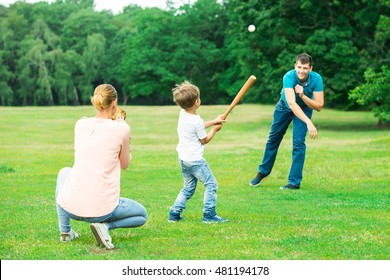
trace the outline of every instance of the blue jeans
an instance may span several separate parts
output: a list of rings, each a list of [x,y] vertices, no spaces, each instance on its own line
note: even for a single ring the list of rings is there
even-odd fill
[[[137,227],[141,226],[145,224],[147,219],[147,213],[146,209],[142,205],[137,202],[127,198],[120,198],[118,206],[114,210],[114,211],[106,215],[99,217],[81,217],[68,212],[56,203],[59,225],[59,229],[61,233],[69,233],[71,229],[70,219],[92,223],[106,223],[109,230],[120,228],[128,228]],[[64,168],[62,168],[57,177],[56,198],[71,170],[68,166]]]
[[[186,204],[189,199],[194,195],[198,181],[202,182],[205,188],[204,197],[204,205],[203,212],[204,214],[213,216],[216,215],[215,209],[216,207],[217,197],[216,192],[218,188],[217,182],[206,160],[203,159],[198,161],[192,162],[187,162],[180,160],[179,161],[181,168],[184,181],[184,186],[179,193],[170,211],[174,213],[181,213],[186,208]]]
[[[288,183],[299,187],[302,180],[302,173],[304,164],[306,148],[305,141],[307,130],[307,126],[304,122],[294,115],[294,113],[287,107],[282,99],[280,99],[276,106],[273,117],[273,121],[266,146],[262,162],[259,166],[258,171],[265,175],[270,174],[272,170],[280,144],[291,122],[293,122],[293,140],[292,163],[288,179]],[[306,116],[311,119],[312,113],[312,109],[306,106],[301,108]]]

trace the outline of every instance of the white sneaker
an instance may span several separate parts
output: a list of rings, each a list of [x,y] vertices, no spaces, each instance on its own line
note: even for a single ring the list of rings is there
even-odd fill
[[[63,243],[77,239],[79,236],[77,232],[75,232],[72,228],[71,231],[68,233],[61,233],[60,237],[60,241]]]
[[[115,248],[115,247],[112,243],[112,241],[107,225],[102,223],[92,223],[90,226],[92,232],[97,242],[100,246],[103,246],[110,250]]]

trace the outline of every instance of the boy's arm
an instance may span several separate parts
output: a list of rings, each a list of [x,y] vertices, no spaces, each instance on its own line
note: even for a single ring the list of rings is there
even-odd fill
[[[207,128],[214,125],[221,124],[225,122],[226,121],[222,119],[222,117],[224,115],[220,115],[218,116],[213,120],[204,122],[205,129],[206,128]],[[217,132],[219,130],[218,128]]]
[[[223,124],[215,124],[207,135],[206,138],[202,139],[200,139],[200,140],[202,144],[206,144],[210,142],[217,132],[221,129],[222,125]]]

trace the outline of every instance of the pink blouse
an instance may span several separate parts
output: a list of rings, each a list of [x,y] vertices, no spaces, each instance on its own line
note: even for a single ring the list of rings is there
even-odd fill
[[[75,128],[75,137],[74,141],[75,149],[75,158],[73,168],[58,195],[57,203],[67,211],[75,215],[82,217],[100,217],[112,212],[119,203],[120,189],[120,166],[119,155],[122,146],[129,143],[130,139],[130,127],[124,122],[117,122],[109,119],[95,118],[84,118],[77,121]]]

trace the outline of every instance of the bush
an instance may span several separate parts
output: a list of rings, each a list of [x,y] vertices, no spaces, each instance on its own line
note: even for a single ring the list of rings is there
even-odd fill
[[[388,94],[390,89],[390,72],[387,66],[382,66],[381,71],[376,73],[373,69],[368,69],[365,73],[365,79],[366,83],[355,88],[349,94],[349,99],[355,99],[358,104],[370,106],[375,115],[379,120],[379,125],[390,126],[390,95]]]

